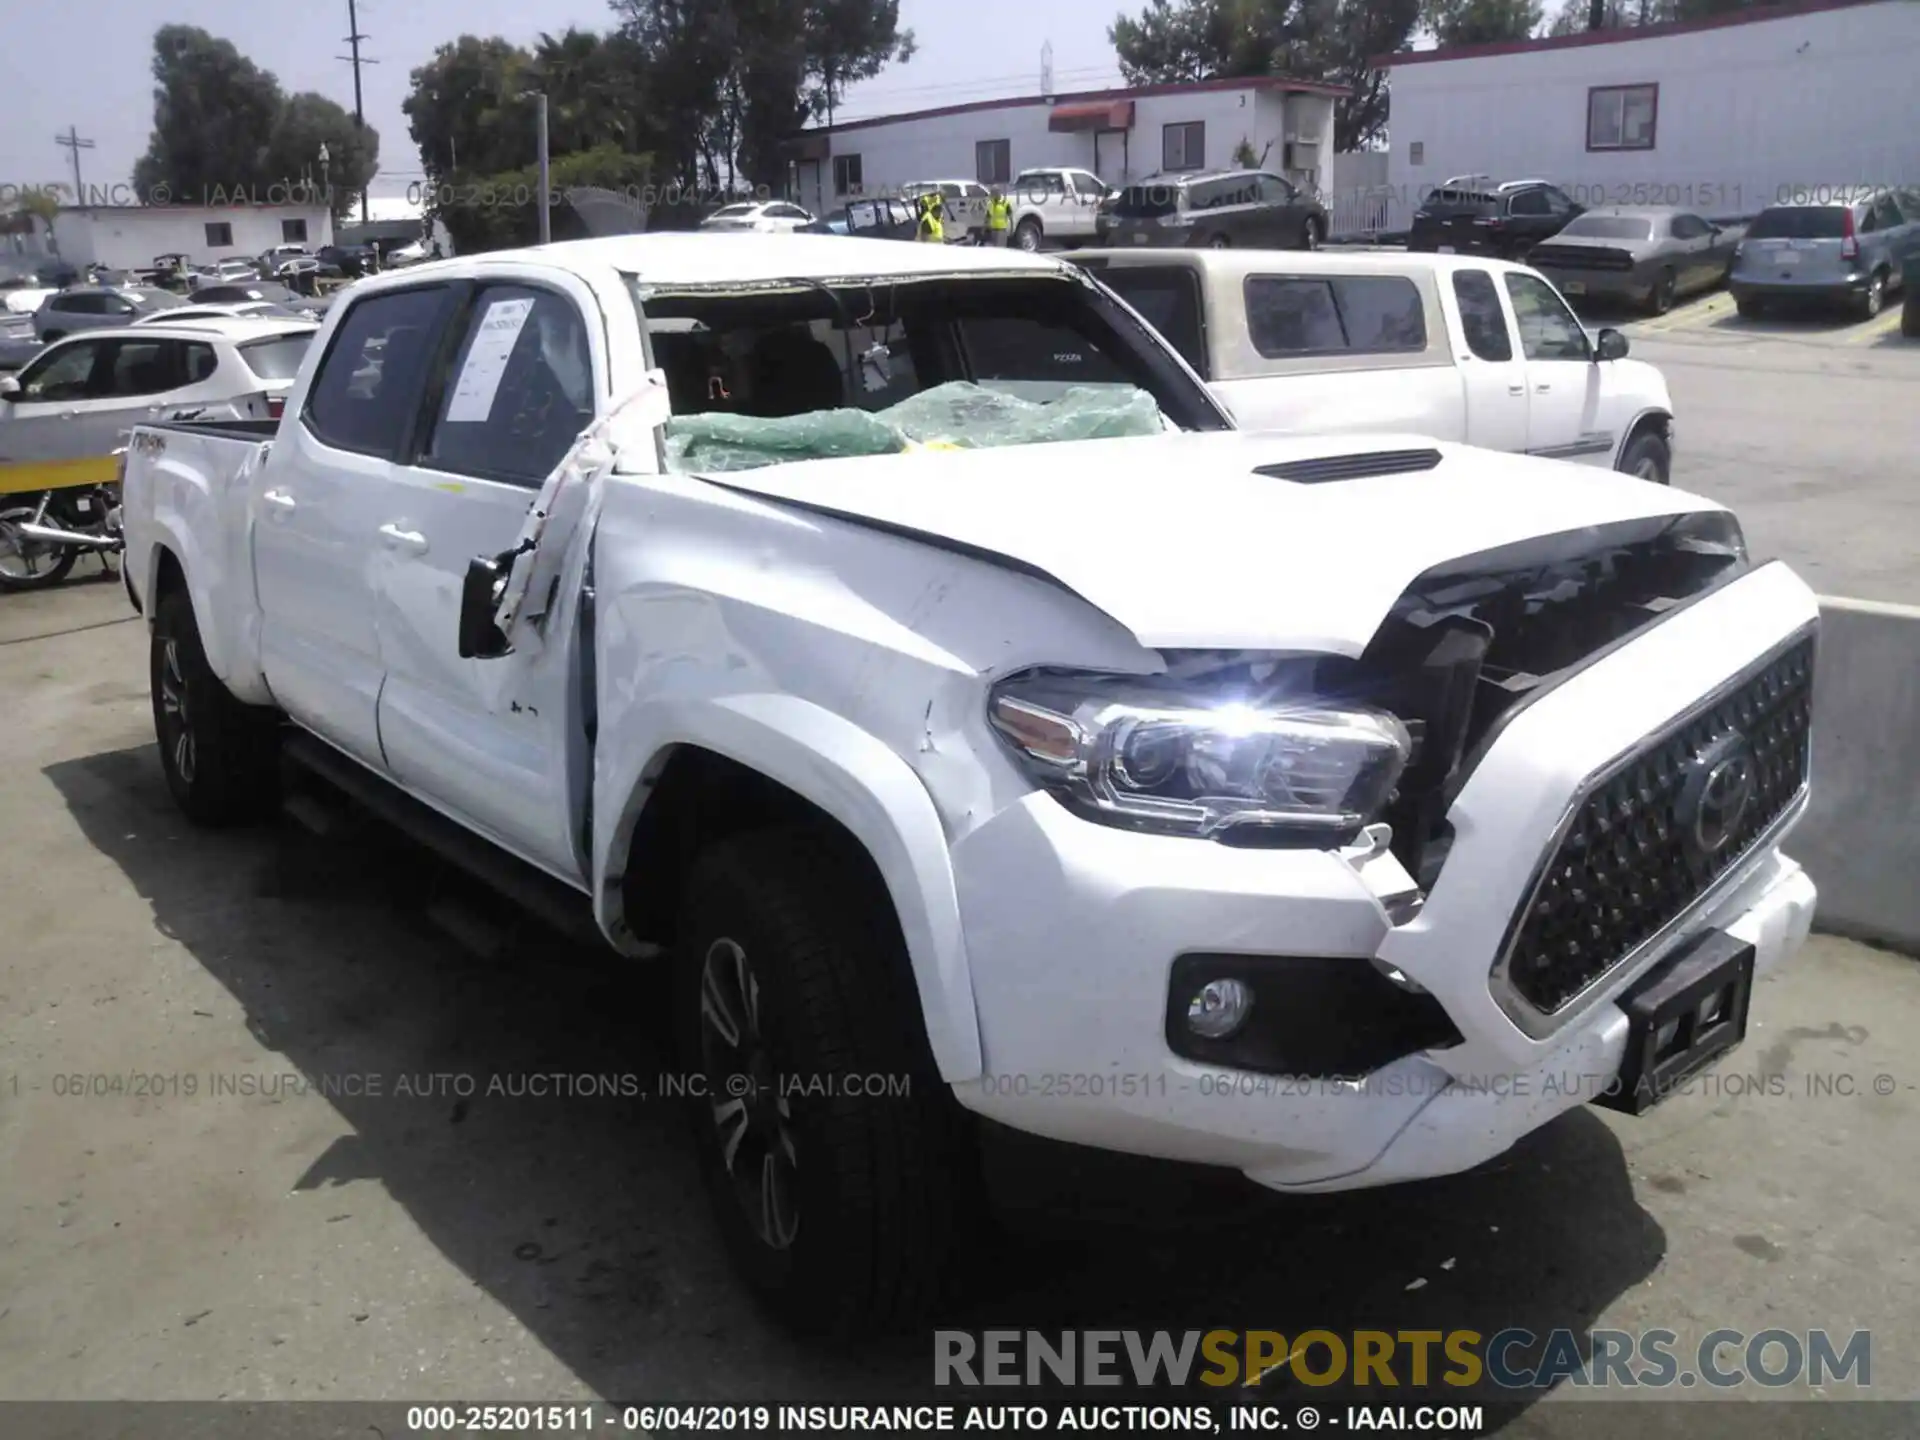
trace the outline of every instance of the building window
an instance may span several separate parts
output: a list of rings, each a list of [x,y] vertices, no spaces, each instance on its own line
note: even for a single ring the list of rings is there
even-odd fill
[[[1005,139],[981,141],[976,143],[976,177],[983,185],[1004,185],[1011,180],[1010,155],[1010,141]]]
[[[204,225],[207,246],[214,248],[222,248],[231,247],[233,243],[232,228],[230,223],[222,222],[209,222]]]
[[[1205,129],[1204,122],[1195,121],[1164,125],[1163,130],[1163,157],[1162,168],[1167,171],[1193,170],[1205,167],[1204,148]]]
[[[1410,143],[1409,152],[1409,164],[1414,167],[1422,166],[1424,162],[1424,142],[1416,141]]]
[[[303,218],[297,219],[283,219],[281,223],[283,243],[304,243],[308,240],[307,221]]]
[[[1658,86],[1654,84],[1590,88],[1588,93],[1587,150],[1652,150],[1655,145],[1658,97]]]
[[[863,188],[861,158],[858,154],[833,156],[833,182],[835,195],[840,196],[858,193]]]

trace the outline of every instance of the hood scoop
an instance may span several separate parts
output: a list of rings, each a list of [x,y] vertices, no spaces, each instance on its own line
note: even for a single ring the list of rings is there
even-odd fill
[[[1307,458],[1255,467],[1255,474],[1302,484],[1318,484],[1432,470],[1441,463],[1442,455],[1438,449],[1424,448],[1366,452]]]

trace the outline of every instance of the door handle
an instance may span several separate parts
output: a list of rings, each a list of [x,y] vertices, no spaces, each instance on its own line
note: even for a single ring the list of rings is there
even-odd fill
[[[1551,383],[1541,383],[1535,386],[1535,393],[1549,393],[1552,388]]]
[[[296,502],[293,496],[283,491],[275,490],[269,490],[262,493],[261,498],[263,502],[278,509],[289,510],[296,508]]]
[[[378,531],[383,541],[389,548],[406,551],[417,555],[426,553],[429,547],[427,539],[417,531],[402,530],[397,524],[389,523],[380,526]]]
[[[1513,384],[1508,387],[1508,393],[1513,396],[1522,396],[1526,393],[1524,384]]]

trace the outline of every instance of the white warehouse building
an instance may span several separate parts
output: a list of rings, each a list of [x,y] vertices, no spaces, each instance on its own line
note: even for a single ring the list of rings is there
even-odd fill
[[[115,205],[61,207],[55,229],[55,243],[62,258],[80,267],[94,263],[117,269],[147,268],[161,254],[184,254],[197,264],[231,256],[257,256],[278,245],[295,242],[314,250],[333,242],[332,219],[326,204],[213,206]]]
[[[1388,229],[1404,229],[1423,195],[1452,176],[1549,179],[1581,205],[1644,204],[1673,206],[1713,217],[1748,216],[1769,205],[1864,186],[1907,186],[1920,182],[1920,5],[1910,0],[1809,0],[1669,25],[1392,55],[1376,62],[1391,72],[1390,150],[1387,173]]]
[[[1052,166],[1083,167],[1116,186],[1157,174],[1232,167],[1243,140],[1261,168],[1283,175],[1300,187],[1330,193],[1334,185],[1334,99],[1347,93],[1342,87],[1273,75],[967,103],[816,127],[797,135],[791,145],[793,199],[818,215],[858,194],[885,194],[914,181],[976,179],[988,185],[1007,183],[1023,170]]]

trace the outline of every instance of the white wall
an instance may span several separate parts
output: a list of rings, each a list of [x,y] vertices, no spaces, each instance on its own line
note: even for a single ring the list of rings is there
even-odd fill
[[[1206,127],[1203,159],[1207,167],[1230,167],[1239,141],[1245,137],[1257,156],[1267,147],[1267,168],[1281,171],[1286,135],[1316,133],[1323,137],[1313,184],[1329,186],[1332,172],[1332,101],[1323,95],[1282,95],[1277,89],[1252,87],[1136,97],[1133,130],[1124,138],[1112,132],[1097,136],[1090,132],[1054,133],[1047,128],[1051,106],[1039,100],[1013,100],[996,108],[881,122],[833,132],[829,141],[833,155],[860,155],[864,190],[877,194],[917,180],[976,178],[976,142],[1001,139],[1009,141],[1011,173],[1038,166],[1076,166],[1094,170],[1110,184],[1121,184],[1161,171],[1164,126],[1200,120]],[[800,203],[812,200],[811,171],[802,166]],[[822,160],[819,172],[830,190],[832,162]],[[829,208],[840,201],[828,195],[817,202]]]
[[[1920,3],[1886,2],[1646,39],[1394,67],[1389,175],[1395,228],[1404,227],[1425,189],[1463,172],[1553,180],[1587,205],[1630,203],[1670,204],[1712,215],[1750,214],[1797,188],[1914,183],[1920,169]],[[1659,83],[1655,149],[1588,153],[1585,147],[1588,86]],[[1423,144],[1423,164],[1409,162],[1414,143]]]
[[[133,207],[62,211],[56,231],[62,256],[76,264],[100,263],[115,268],[145,268],[159,254],[184,253],[198,263],[232,255],[255,256],[285,241],[282,221],[305,220],[305,244],[314,249],[333,241],[331,218],[324,206],[293,206],[271,207]],[[207,223],[225,223],[231,226],[232,244],[217,246],[207,243]]]

